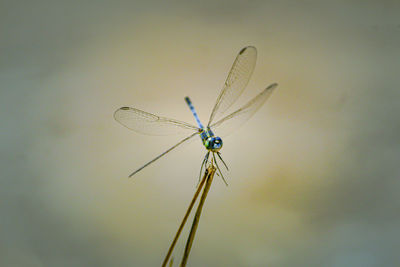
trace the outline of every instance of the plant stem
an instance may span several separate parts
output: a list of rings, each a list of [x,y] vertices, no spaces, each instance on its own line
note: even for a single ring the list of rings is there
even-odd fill
[[[191,202],[181,223],[175,236],[173,241],[170,246],[166,256],[162,264],[162,267],[166,266],[174,248],[182,230],[193,207],[205,182],[207,177],[208,171],[207,169],[205,173],[205,174],[200,182]]]
[[[181,266],[182,267],[186,266],[186,265],[192,245],[195,235],[199,222],[202,209],[213,179],[216,169],[212,164],[210,167],[208,167],[205,173],[203,180],[206,178],[206,184],[203,191],[198,207],[196,211],[192,225],[186,245],[184,253],[180,267]]]

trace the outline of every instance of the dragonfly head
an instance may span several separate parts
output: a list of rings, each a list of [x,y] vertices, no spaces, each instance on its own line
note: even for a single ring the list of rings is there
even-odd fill
[[[222,147],[223,143],[221,138],[216,136],[212,136],[214,137],[210,137],[205,141],[205,145],[207,149],[213,152],[218,152]]]

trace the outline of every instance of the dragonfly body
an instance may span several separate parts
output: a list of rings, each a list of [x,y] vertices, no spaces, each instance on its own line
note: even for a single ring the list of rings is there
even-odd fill
[[[194,107],[189,97],[185,97],[185,100],[189,107],[199,127],[200,135],[200,137],[206,149],[212,152],[218,152],[222,147],[223,143],[221,138],[217,136],[216,137],[210,128],[211,127],[204,127],[200,120]]]
[[[114,118],[123,125],[130,129],[141,133],[153,135],[162,135],[186,131],[191,134],[131,174],[130,177],[160,158],[178,146],[197,135],[199,135],[207,151],[200,169],[201,174],[203,167],[207,165],[209,159],[209,155],[212,155],[211,162],[215,164],[225,183],[222,173],[218,167],[217,156],[225,166],[228,169],[219,152],[222,147],[223,143],[221,138],[213,133],[216,131],[220,135],[232,121],[238,123],[233,129],[235,129],[250,118],[263,104],[271,94],[273,90],[277,87],[276,83],[271,84],[242,107],[222,118],[222,116],[240,96],[246,87],[255,67],[257,52],[256,48],[252,46],[248,46],[240,50],[235,60],[211,113],[207,126],[202,124],[190,99],[186,96],[185,100],[192,112],[197,124],[197,126],[184,122],[169,118],[158,116],[135,108],[127,107],[123,107],[115,111]],[[231,130],[226,132],[231,133]]]

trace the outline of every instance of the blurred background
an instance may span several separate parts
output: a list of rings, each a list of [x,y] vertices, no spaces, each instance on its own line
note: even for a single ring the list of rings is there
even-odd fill
[[[400,224],[399,135],[400,3],[396,1],[102,1],[40,1],[1,1],[0,6],[0,174],[0,266],[159,266],[163,259],[194,192],[200,167],[205,151],[199,139],[179,148],[128,180],[130,173],[180,140],[182,136],[155,137],[138,134],[123,127],[113,119],[113,111],[122,106],[129,106],[195,124],[183,97],[190,96],[202,121],[206,122],[231,65],[240,49],[247,45],[255,45],[259,51],[255,72],[237,108],[274,81],[280,86],[251,120],[224,139],[223,156],[230,168],[227,188],[217,176],[206,201],[188,266],[399,266]],[[180,262],[189,227],[184,231],[174,253],[175,263]]]

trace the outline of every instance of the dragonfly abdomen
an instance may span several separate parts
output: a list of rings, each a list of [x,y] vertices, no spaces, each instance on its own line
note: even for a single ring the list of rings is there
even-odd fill
[[[193,105],[189,97],[185,97],[185,100],[191,111],[194,116],[197,123],[200,128],[203,129],[204,127],[201,122]]]

